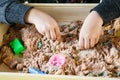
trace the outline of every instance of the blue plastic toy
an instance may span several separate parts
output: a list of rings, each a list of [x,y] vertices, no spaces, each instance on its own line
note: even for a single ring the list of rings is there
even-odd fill
[[[33,68],[29,68],[28,71],[29,73],[34,74],[47,74],[37,69]]]

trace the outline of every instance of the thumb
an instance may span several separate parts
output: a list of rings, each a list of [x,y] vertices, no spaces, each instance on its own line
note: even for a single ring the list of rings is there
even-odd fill
[[[101,28],[101,32],[100,36],[103,36],[104,34],[103,28],[102,30]]]

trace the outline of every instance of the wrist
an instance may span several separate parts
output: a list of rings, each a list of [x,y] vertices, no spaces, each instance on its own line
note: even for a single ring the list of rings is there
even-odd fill
[[[92,11],[91,14],[93,17],[91,17],[95,19],[93,20],[98,23],[97,24],[102,26],[103,24],[103,20],[101,16],[95,11]]]
[[[36,16],[35,11],[36,13],[36,9],[34,8],[30,8],[32,9],[28,10],[25,16],[25,22],[28,23],[33,24],[35,22],[34,19]]]

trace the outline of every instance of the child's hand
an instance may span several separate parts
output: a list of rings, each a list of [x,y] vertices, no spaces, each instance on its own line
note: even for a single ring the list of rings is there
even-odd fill
[[[94,46],[98,41],[101,34],[103,21],[102,20],[102,19],[98,14],[96,11],[92,11],[87,17],[85,20],[85,21],[81,29],[79,36],[79,44],[78,44],[80,47],[80,49],[88,49],[92,47],[94,47]]]
[[[26,14],[25,19],[26,22],[34,24],[39,33],[42,33],[40,34],[45,35],[48,39],[52,39],[55,40],[57,40],[55,39],[60,40],[61,37],[59,28],[57,22],[50,16],[45,13],[40,11],[41,10],[35,9],[34,8],[32,9]]]

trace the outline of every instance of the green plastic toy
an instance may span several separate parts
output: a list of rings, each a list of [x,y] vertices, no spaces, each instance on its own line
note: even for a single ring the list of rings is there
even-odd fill
[[[10,42],[10,46],[16,55],[18,55],[23,51],[26,49],[24,47],[18,38],[15,38],[14,40]]]

